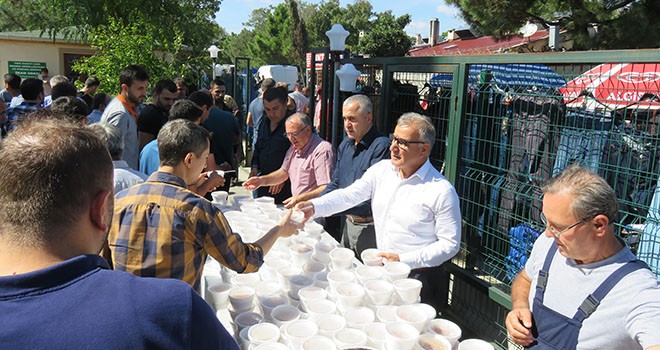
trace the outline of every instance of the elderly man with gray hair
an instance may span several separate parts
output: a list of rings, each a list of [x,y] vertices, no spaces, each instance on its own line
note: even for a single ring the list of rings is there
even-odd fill
[[[421,301],[441,310],[446,305],[448,290],[448,277],[442,265],[449,260],[459,251],[461,236],[461,216],[458,196],[453,186],[429,161],[429,155],[435,140],[435,130],[429,118],[416,113],[406,113],[399,118],[394,132],[391,137],[390,160],[383,160],[372,166],[350,186],[336,190],[315,199],[297,204],[296,208],[305,212],[306,217],[323,217],[344,211],[370,199],[376,234],[376,244],[381,256],[389,262],[400,261],[409,265],[412,270],[409,277],[422,281]]]
[[[114,193],[116,194],[122,190],[143,182],[147,180],[147,175],[140,172],[129,167],[126,161],[121,159],[124,147],[124,143],[119,129],[115,126],[106,122],[102,122],[92,124],[86,127],[91,130],[103,141],[107,148],[113,161],[114,175]]]

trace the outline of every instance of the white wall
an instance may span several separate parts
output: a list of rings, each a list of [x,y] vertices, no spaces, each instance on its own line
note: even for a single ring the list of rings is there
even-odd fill
[[[63,53],[79,53],[92,54],[93,52],[87,45],[69,44],[47,42],[21,41],[6,39],[0,39],[0,77],[8,72],[8,61],[20,61],[45,62],[51,77],[58,74],[62,74],[64,70]]]

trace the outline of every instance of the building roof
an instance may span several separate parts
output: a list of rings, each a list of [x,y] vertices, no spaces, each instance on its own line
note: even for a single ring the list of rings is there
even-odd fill
[[[548,38],[549,34],[549,30],[540,30],[528,37],[523,37],[518,35],[497,42],[493,36],[471,37],[457,39],[443,42],[432,47],[427,46],[419,48],[413,47],[408,53],[409,56],[425,57],[426,56],[447,56],[487,54],[501,53],[507,50],[532,42]]]
[[[83,44],[80,39],[76,38],[81,30],[75,27],[66,27],[68,28],[63,28],[57,32],[54,36],[46,31],[37,30],[27,31],[16,31],[0,32],[0,40],[24,41],[39,42],[53,42],[66,43]],[[72,35],[67,35],[68,33]]]

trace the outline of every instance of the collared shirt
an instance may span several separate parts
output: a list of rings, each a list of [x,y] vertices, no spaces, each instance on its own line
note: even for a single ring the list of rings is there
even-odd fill
[[[431,164],[428,159],[416,172],[406,179],[401,178],[397,169],[392,165],[390,160],[383,160],[368,169],[364,175],[347,188],[336,190],[326,195],[311,200],[315,208],[315,216],[322,217],[343,211],[370,198],[373,212],[377,246],[381,250],[398,253],[401,261],[415,268],[437,266],[452,258],[459,250],[461,235],[461,217],[458,197],[454,188]]]
[[[284,136],[285,130],[285,120],[291,113],[287,112],[287,114],[276,127],[274,131],[271,131],[271,120],[265,115],[261,120],[258,129],[258,138],[254,148],[254,153],[252,159],[252,168],[257,167],[262,175],[268,174],[281,168],[282,163],[291,144],[287,137]]]
[[[123,190],[139,183],[143,183],[147,179],[147,175],[135,170],[130,168],[126,162],[122,160],[117,161],[113,161],[114,173],[114,192],[115,194]]]
[[[334,190],[347,187],[360,178],[361,178],[368,168],[384,159],[389,159],[390,155],[389,148],[390,145],[389,138],[379,132],[374,125],[365,135],[356,146],[353,139],[346,137],[339,146],[336,165],[333,175],[332,181],[323,192],[322,195],[330,192]],[[342,213],[363,217],[372,216],[370,199],[347,210]]]
[[[122,101],[121,95],[118,95],[109,103],[103,113],[101,120],[117,126],[120,131],[124,145],[124,151],[122,157],[129,165],[133,169],[139,169],[139,165],[138,161],[139,157],[139,145],[137,125],[136,121],[137,117],[134,109],[129,110]]]
[[[248,243],[243,243],[239,235],[232,232],[226,218],[207,200],[188,190],[183,179],[170,173],[156,172],[150,176],[146,182],[122,191],[116,195],[113,222],[107,239],[115,269],[132,273],[139,276],[167,278],[177,278],[189,284],[198,290],[207,253],[226,267],[241,273],[255,272],[263,263],[263,251],[261,247]]]
[[[155,104],[151,103],[144,106],[140,112],[138,116],[137,123],[139,132],[143,132],[151,135],[156,138],[160,130],[165,124],[168,120],[169,111],[164,111],[158,108]]]
[[[99,109],[94,109],[87,117],[87,125],[95,123],[100,122],[103,111],[102,113]]]
[[[314,132],[310,139],[304,147],[298,150],[292,145],[288,150],[282,165],[282,169],[287,171],[291,184],[291,191],[294,196],[308,192],[313,190],[320,186],[330,183],[335,161],[334,152],[330,143],[324,140]]]
[[[7,117],[8,125],[8,129],[12,130],[21,122],[31,113],[43,107],[39,104],[30,102],[23,101],[22,103],[14,107],[8,109],[6,113]]]
[[[240,128],[236,119],[231,113],[220,109],[216,107],[211,108],[207,119],[201,124],[212,133],[212,137],[210,149],[214,156],[216,164],[221,165],[224,161],[234,166],[236,165],[235,157],[233,148],[236,141],[240,134]]]

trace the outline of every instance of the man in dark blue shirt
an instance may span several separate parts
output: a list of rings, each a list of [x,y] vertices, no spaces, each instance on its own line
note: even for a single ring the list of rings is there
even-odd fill
[[[372,103],[366,95],[353,95],[344,101],[342,109],[345,133],[348,137],[343,140],[339,147],[336,165],[332,181],[321,195],[351,185],[354,181],[360,178],[369,167],[383,159],[389,158],[389,138],[379,132],[373,124]],[[340,214],[346,219],[340,224],[342,228],[342,236],[341,240],[343,245],[354,250],[358,257],[364,249],[376,247],[375,234],[370,202],[366,201]]]
[[[105,241],[112,221],[113,205],[113,165],[105,144],[90,130],[69,122],[54,120],[35,120],[22,123],[4,140],[0,154],[0,242],[0,347],[7,349],[223,349],[239,350],[237,344],[219,322],[213,311],[196,292],[182,281],[138,277],[127,273],[109,270],[106,262],[98,253]]]
[[[288,112],[286,107],[288,95],[288,91],[283,87],[276,87],[264,91],[263,101],[264,109],[267,118],[262,118],[258,126],[258,138],[254,148],[250,177],[269,174],[280,169],[291,143],[286,135],[285,124],[286,118],[292,114]],[[291,197],[291,190],[290,181],[288,180],[280,184],[268,187],[264,187],[257,189],[257,197],[267,196],[271,196],[275,198],[275,203],[280,204],[286,199]]]

